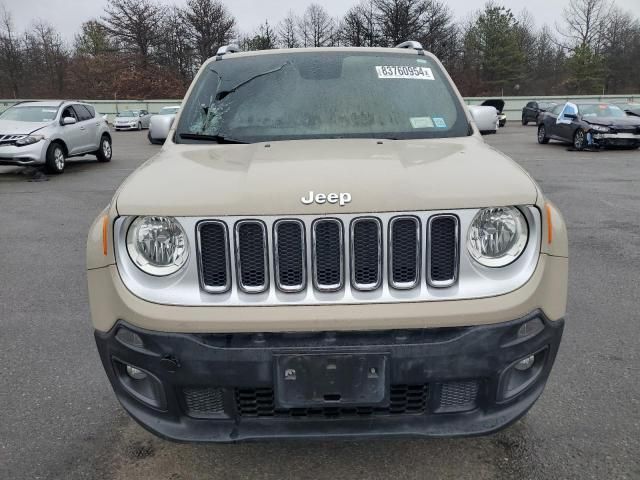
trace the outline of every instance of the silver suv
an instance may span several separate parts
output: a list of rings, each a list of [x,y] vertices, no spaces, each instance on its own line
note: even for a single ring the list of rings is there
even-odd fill
[[[64,171],[67,158],[91,154],[96,155],[99,162],[109,162],[112,156],[112,140],[107,122],[101,117],[96,115],[95,107],[85,103],[65,101],[35,101],[19,103],[8,109],[0,115],[0,165],[16,165],[20,166],[45,165],[48,172],[58,175]]]

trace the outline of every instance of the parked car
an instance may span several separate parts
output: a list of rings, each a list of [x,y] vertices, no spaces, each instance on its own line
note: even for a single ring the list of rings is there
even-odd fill
[[[469,105],[468,108],[481,134],[494,134],[498,132],[500,120],[498,110],[493,106]]]
[[[118,113],[113,122],[113,125],[116,131],[123,130],[140,130],[149,128],[150,120],[151,116],[148,111],[143,109],[144,110],[128,110]]]
[[[522,125],[526,126],[529,122],[533,122],[537,124],[538,118],[540,114],[544,112],[552,109],[558,105],[556,102],[542,101],[530,101],[523,107],[522,114]]]
[[[168,106],[162,108],[158,114],[151,117],[148,135],[149,142],[153,144],[162,144],[166,139],[172,126],[176,116],[181,106]]]
[[[636,148],[640,147],[640,118],[629,116],[617,105],[606,103],[581,103],[575,104],[570,102],[563,105],[556,106],[552,111],[543,113],[539,120],[539,124],[537,137],[539,143],[544,144],[548,143],[550,139],[558,140],[572,144],[575,149],[581,150],[587,147],[613,147]]]
[[[126,180],[90,230],[87,247],[88,289],[97,348],[114,392],[126,411],[152,432],[174,440],[210,442],[292,437],[430,436],[486,434],[508,426],[524,415],[542,394],[562,338],[567,290],[568,257],[566,228],[561,214],[521,166],[485,143],[454,84],[438,59],[415,41],[392,48],[313,48],[243,52],[236,46],[224,47],[200,69],[186,98],[174,130],[161,151]]]
[[[498,114],[498,121],[499,127],[503,127],[506,125],[507,117],[504,111],[505,102],[501,99],[490,99],[485,101],[480,105],[485,106],[489,106],[493,107],[497,110]]]
[[[93,106],[85,103],[66,101],[30,101],[17,104],[4,111],[0,116],[0,165],[12,165],[25,166],[44,165],[49,173],[58,174],[63,172],[68,158],[89,154],[96,155],[99,162],[109,162],[112,156],[112,141],[106,121],[97,115]]]

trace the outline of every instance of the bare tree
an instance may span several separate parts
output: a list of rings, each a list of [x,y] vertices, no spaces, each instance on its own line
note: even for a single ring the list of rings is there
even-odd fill
[[[22,76],[23,63],[21,59],[21,48],[19,39],[15,31],[11,14],[7,11],[3,5],[0,5],[0,79],[7,87],[13,97],[17,99],[20,95],[20,80]]]
[[[156,57],[159,64],[168,67],[177,73],[182,80],[186,87],[192,80],[196,70],[194,49],[190,41],[190,27],[184,19],[182,10],[174,6],[168,10],[167,15],[163,22],[161,39]]]
[[[427,11],[427,3],[423,1],[403,0],[373,0],[377,11],[376,17],[387,46],[393,46],[404,41],[418,38],[422,32],[425,22],[424,16]]]
[[[587,47],[597,52],[600,48],[603,36],[610,18],[611,9],[607,0],[570,0],[569,6],[563,10],[564,27],[560,27],[556,26],[557,31],[564,40],[563,46],[569,50],[579,47]]]
[[[150,0],[110,0],[105,9],[105,14],[102,18],[104,27],[113,38],[113,40],[122,46],[124,50],[140,55],[144,63],[148,62],[152,49],[159,40],[161,33],[161,23],[166,13],[166,8]]]
[[[300,46],[300,42],[297,31],[297,26],[299,21],[294,12],[290,10],[287,14],[284,19],[282,19],[277,28],[281,46],[285,48],[296,48]]]
[[[188,0],[186,8],[183,11],[183,17],[190,30],[190,37],[195,49],[198,58],[201,63],[214,55],[219,47],[229,43],[235,34],[236,20],[228,11],[225,5],[217,0]]]
[[[298,25],[301,39],[304,47],[321,47],[334,45],[335,40],[335,31],[336,27],[333,18],[328,13],[325,8],[318,4],[313,4],[309,5],[300,19]]]
[[[375,15],[373,0],[364,1],[353,7],[346,13],[341,22],[339,35],[341,43],[348,46],[369,47],[380,45],[380,34]]]

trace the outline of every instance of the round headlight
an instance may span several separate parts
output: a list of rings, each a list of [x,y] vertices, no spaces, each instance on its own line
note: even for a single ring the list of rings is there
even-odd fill
[[[189,253],[187,236],[179,222],[171,217],[145,216],[136,218],[130,226],[127,235],[127,250],[133,262],[143,271],[148,274],[158,276],[165,276],[177,272],[187,261]]]
[[[525,248],[528,240],[528,226],[523,214],[516,207],[494,207],[480,210],[473,219],[468,232],[467,249],[472,258],[482,265],[489,267],[502,267],[510,264],[518,258]]]

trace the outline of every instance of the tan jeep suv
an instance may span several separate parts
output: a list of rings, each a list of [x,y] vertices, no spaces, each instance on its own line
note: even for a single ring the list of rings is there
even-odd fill
[[[91,228],[87,253],[89,293],[96,341],[107,375],[122,406],[143,426],[162,437],[184,441],[230,441],[280,437],[441,436],[485,434],[503,428],[524,415],[543,391],[561,341],[566,303],[568,258],[566,230],[562,217],[527,173],[511,160],[485,144],[457,90],[439,60],[410,41],[395,48],[321,48],[238,53],[234,47],[224,48],[203,66],[190,89],[163,150],[129,177]]]

